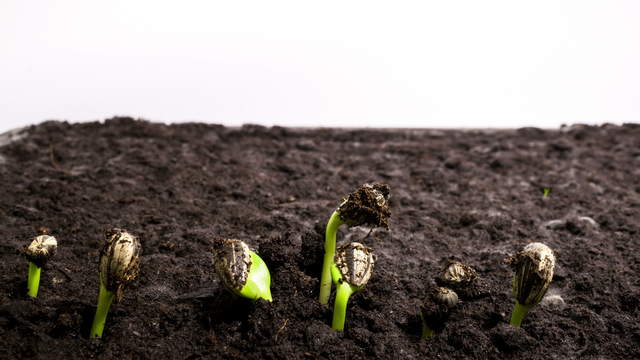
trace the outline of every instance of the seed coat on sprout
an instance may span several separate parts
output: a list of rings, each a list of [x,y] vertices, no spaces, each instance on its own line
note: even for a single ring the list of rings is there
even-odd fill
[[[218,276],[227,290],[236,295],[254,300],[261,298],[270,302],[272,301],[272,297],[270,288],[271,282],[270,274],[267,266],[257,253],[251,250],[247,244],[240,240],[236,239],[218,239],[214,241],[213,250],[214,268]]]
[[[55,237],[45,234],[34,237],[33,241],[22,251],[29,263],[28,278],[27,282],[28,288],[28,295],[33,298],[37,297],[41,274],[41,270],[45,265],[55,254],[57,250],[57,241]]]
[[[507,260],[515,271],[512,283],[512,292],[515,300],[515,304],[511,319],[510,324],[519,328],[523,319],[531,308],[538,304],[547,291],[552,280],[555,264],[555,256],[552,250],[544,244],[536,242],[528,244],[523,250]]]
[[[321,275],[319,298],[320,303],[324,305],[328,303],[331,294],[332,274],[332,267],[335,262],[336,244],[336,235],[339,227],[344,224],[350,226],[368,225],[374,227],[379,227],[388,228],[390,215],[389,204],[390,189],[388,185],[376,183],[374,184],[364,184],[348,195],[348,196],[332,214],[327,224],[325,235],[324,251],[325,250]]]
[[[422,321],[422,339],[427,339],[433,337],[435,333],[441,331],[444,327],[445,323],[449,316],[451,310],[457,306],[459,300],[458,296],[454,290],[444,287],[432,286],[427,290],[427,294],[422,304],[420,316]]]
[[[120,301],[123,295],[124,287],[138,276],[139,270],[139,256],[141,251],[141,247],[139,239],[124,230],[117,228],[113,228],[105,231],[105,241],[100,253],[99,270],[100,285],[97,308],[91,330],[91,337],[98,338],[102,337],[106,318],[111,304],[115,296],[116,301]]]
[[[374,267],[375,261],[375,257],[371,249],[360,243],[352,242],[352,243],[339,247],[336,253],[336,262],[332,268],[332,278],[337,288],[334,307],[332,326],[334,330],[342,331],[344,328],[348,301],[351,295],[360,290],[365,286],[371,277]]]

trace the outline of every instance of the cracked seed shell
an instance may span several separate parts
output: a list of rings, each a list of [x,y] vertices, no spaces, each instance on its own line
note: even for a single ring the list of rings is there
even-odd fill
[[[116,228],[112,228],[105,231],[106,240],[100,254],[100,280],[107,290],[114,292],[118,301],[122,298],[123,291],[126,285],[136,278],[139,272],[139,257],[141,250],[141,245],[139,239],[122,229]]]
[[[555,263],[555,256],[552,250],[543,243],[529,243],[524,249],[508,260],[515,271],[513,279],[513,296],[520,304],[528,306],[536,305],[544,296],[552,280]]]
[[[352,243],[341,246],[336,249],[335,262],[342,276],[342,279],[352,285],[360,287],[364,286],[369,280],[373,271],[375,261],[375,257],[371,249],[360,243],[352,242]]]
[[[28,261],[33,262],[37,267],[42,267],[55,255],[57,248],[57,241],[55,237],[48,235],[40,235],[35,237],[32,241],[24,250],[24,254]]]
[[[444,283],[454,285],[464,285],[474,282],[478,277],[477,272],[472,268],[468,265],[458,261],[449,260],[447,264],[440,274],[439,280]]]
[[[434,295],[434,300],[438,303],[445,306],[450,309],[456,306],[458,302],[458,296],[456,292],[451,289],[444,287],[437,287],[436,291]]]
[[[213,246],[214,266],[216,272],[226,288],[235,293],[240,292],[245,285],[249,276],[249,272],[252,262],[250,250],[247,244],[240,240],[236,239],[221,239],[215,241]]]

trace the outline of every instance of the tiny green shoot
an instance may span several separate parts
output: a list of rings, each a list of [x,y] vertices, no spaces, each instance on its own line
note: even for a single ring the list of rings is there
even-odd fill
[[[331,293],[331,268],[334,261],[336,242],[336,236],[338,228],[344,223],[340,218],[338,211],[337,210],[332,213],[326,228],[325,241],[324,249],[325,248],[321,278],[321,283],[319,299],[321,304],[327,304]]]
[[[543,188],[543,198],[548,198],[546,197],[550,196],[551,192],[551,188]]]
[[[35,237],[28,247],[25,248],[23,252],[28,261],[28,278],[27,282],[28,290],[28,295],[33,298],[37,297],[41,274],[41,270],[48,261],[55,255],[57,248],[57,242],[56,238],[45,234]]]
[[[213,250],[214,262],[214,267],[224,286],[233,294],[253,300],[262,299],[271,302],[272,298],[270,287],[271,283],[270,273],[266,265],[259,255],[250,249],[247,244],[240,240],[234,239],[219,239],[214,242]]]
[[[340,331],[343,331],[345,322],[348,302],[351,295],[364,288],[372,274],[374,265],[374,256],[371,250],[365,246],[359,243],[354,242],[338,248],[336,256],[336,263],[332,264],[331,272],[333,281],[336,285],[336,292],[332,324],[332,329]]]
[[[425,318],[422,312],[421,312],[420,316],[422,325],[422,328],[421,339],[428,339],[434,336],[436,334],[435,333],[432,328],[428,326]]]
[[[515,305],[511,316],[510,325],[518,327],[521,325],[522,321],[530,309],[539,303],[545,294],[552,280],[555,263],[555,256],[552,250],[547,246],[541,243],[530,243],[521,251],[507,260],[515,270],[513,281],[513,295],[515,299]]]
[[[101,250],[99,267],[100,283],[97,308],[89,335],[93,338],[101,338],[110,306],[115,297],[117,302],[122,298],[124,289],[127,284],[136,278],[139,272],[139,256],[141,249],[140,242],[138,238],[121,229],[113,228],[106,231],[106,240]]]
[[[389,193],[389,186],[384,184],[379,184],[364,184],[351,193],[331,215],[326,227],[324,249],[325,250],[321,275],[319,298],[321,304],[326,305],[331,294],[332,276],[331,268],[334,262],[336,247],[336,237],[338,229],[341,225],[345,224],[349,226],[370,225],[374,227],[383,227],[388,228],[388,222],[390,215],[388,203]]]

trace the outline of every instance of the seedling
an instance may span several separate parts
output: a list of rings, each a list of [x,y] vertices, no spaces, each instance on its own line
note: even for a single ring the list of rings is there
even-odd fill
[[[114,228],[106,231],[106,240],[101,250],[100,255],[99,273],[100,277],[100,286],[97,309],[93,322],[91,330],[91,337],[96,338],[102,337],[103,330],[108,312],[114,296],[117,302],[121,300],[125,286],[137,277],[139,270],[139,255],[141,250],[141,246],[138,238],[121,229]]]
[[[28,295],[33,298],[37,297],[41,273],[41,270],[48,261],[55,255],[57,248],[57,242],[56,238],[45,234],[35,237],[28,247],[27,246],[23,252],[29,263],[28,278]]]
[[[422,339],[427,339],[433,337],[437,331],[442,330],[451,310],[457,305],[459,299],[455,291],[448,288],[433,286],[428,291],[426,298],[423,303],[421,309],[422,331]]]
[[[543,188],[543,198],[547,198],[551,193],[551,188]]]
[[[332,274],[331,268],[334,263],[334,259],[336,246],[336,235],[339,227],[344,224],[350,226],[369,225],[373,227],[381,227],[388,228],[388,224],[390,213],[388,204],[389,194],[389,186],[384,184],[379,184],[364,184],[351,193],[332,214],[327,224],[325,236],[325,242],[324,247],[325,251],[321,276],[321,280],[319,298],[320,303],[324,305],[328,303],[331,294]]]
[[[555,263],[555,257],[553,251],[547,246],[541,243],[530,243],[513,257],[507,260],[515,270],[513,281],[513,295],[515,299],[515,306],[511,317],[510,324],[519,328],[523,319],[531,308],[539,303],[545,294],[552,280]]]
[[[241,240],[233,239],[222,239],[214,241],[213,251],[214,261],[214,267],[224,286],[233,294],[253,300],[256,300],[261,298],[271,302],[272,298],[270,287],[271,280],[269,271],[264,261]]]
[[[375,259],[372,250],[361,244],[355,242],[337,248],[336,260],[331,270],[333,280],[337,288],[334,307],[332,328],[341,332],[344,328],[347,306],[350,296],[364,287],[369,280],[373,271]]]

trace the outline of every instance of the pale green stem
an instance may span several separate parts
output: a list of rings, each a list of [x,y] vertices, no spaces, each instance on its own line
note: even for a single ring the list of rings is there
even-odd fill
[[[512,314],[510,322],[511,325],[516,327],[520,327],[522,321],[532,306],[523,305],[516,301]]]
[[[91,330],[91,338],[101,338],[104,329],[105,323],[110,306],[114,296],[113,292],[107,290],[101,280],[97,308]]]
[[[266,265],[259,255],[252,251],[250,251],[252,262],[250,267],[248,279],[245,285],[237,294],[250,299],[255,300],[262,298],[270,302],[273,302],[270,288],[271,280],[269,271]]]
[[[353,287],[349,284],[347,282],[343,282],[337,286],[333,315],[332,328],[333,330],[343,331],[345,322],[347,308],[349,297],[355,292]]]
[[[331,292],[332,281],[331,274],[331,267],[334,262],[335,251],[336,247],[336,235],[340,225],[345,224],[340,218],[338,211],[334,211],[327,224],[325,236],[325,242],[324,247],[325,251],[322,271],[321,275],[321,279],[319,299],[320,303],[324,305],[328,303]]]
[[[41,275],[41,268],[32,262],[29,262],[28,275],[28,295],[33,298],[37,297],[39,286],[40,279]]]
[[[434,332],[426,323],[421,313],[422,325],[422,334],[421,338],[423,339],[427,339],[432,337],[433,335],[434,337]]]

